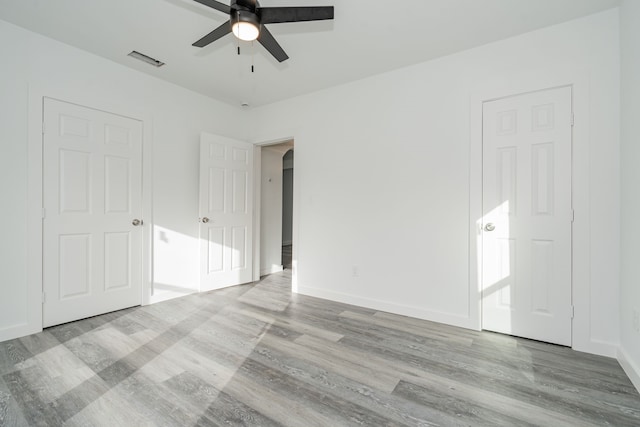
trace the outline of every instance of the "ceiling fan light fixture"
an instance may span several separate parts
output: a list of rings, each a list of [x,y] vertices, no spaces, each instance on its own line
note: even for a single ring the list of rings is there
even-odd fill
[[[260,23],[256,14],[245,10],[235,10],[231,12],[232,33],[239,39],[245,41],[254,41],[259,37],[260,29]]]
[[[259,31],[258,27],[254,24],[250,22],[239,21],[232,25],[232,31],[235,36],[239,39],[245,41],[253,41],[257,39],[259,35]]]

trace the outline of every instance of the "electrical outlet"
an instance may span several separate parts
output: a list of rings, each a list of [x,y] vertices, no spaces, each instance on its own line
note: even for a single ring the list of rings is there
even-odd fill
[[[632,310],[632,321],[633,329],[636,333],[640,333],[640,312],[635,308],[633,309]]]
[[[357,265],[353,265],[352,268],[352,277],[359,277],[359,267]]]

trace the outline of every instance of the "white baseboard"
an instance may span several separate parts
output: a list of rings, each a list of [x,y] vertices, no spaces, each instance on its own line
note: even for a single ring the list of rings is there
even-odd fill
[[[358,306],[391,313],[460,327],[475,330],[473,323],[469,317],[459,315],[428,310],[422,308],[397,304],[384,301],[331,291],[303,286],[298,286],[297,293],[305,295],[319,298]]]
[[[144,305],[149,305],[170,300],[173,299],[178,298],[196,293],[198,293],[198,290],[190,289],[186,289],[182,292],[179,292],[166,290],[158,292],[154,295],[150,297],[148,304],[141,304]]]
[[[572,347],[574,350],[607,357],[615,358],[617,354],[618,348],[618,344],[599,340],[594,339],[584,342],[578,342],[574,340]]]
[[[284,267],[281,265],[273,265],[268,268],[262,269],[260,271],[260,276],[268,275],[271,274],[283,271]]]
[[[619,347],[617,353],[617,359],[623,369],[637,390],[640,391],[640,368],[632,360],[623,348]]]
[[[6,341],[37,333],[41,332],[43,330],[42,325],[31,325],[27,323],[9,326],[4,328],[0,329],[0,342]]]
[[[149,305],[181,297],[199,292],[199,284],[192,283],[190,288],[187,283],[183,286],[176,286],[158,282],[152,284],[154,294],[149,297],[148,301],[144,301],[142,305]]]

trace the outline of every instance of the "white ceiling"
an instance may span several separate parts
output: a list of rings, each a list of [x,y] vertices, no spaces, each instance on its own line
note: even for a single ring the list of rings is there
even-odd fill
[[[259,44],[243,43],[240,57],[236,52],[236,40],[231,34],[203,49],[192,47],[192,43],[228,19],[224,14],[189,0],[0,0],[0,19],[7,21],[146,73],[234,105],[247,102],[252,106],[259,106],[449,54],[614,7],[619,4],[619,0],[434,0],[404,1],[386,0],[261,0],[261,6],[335,5],[335,21],[326,21],[269,25],[270,30],[291,58],[280,65]],[[157,69],[127,56],[132,49],[166,62],[165,66]],[[252,60],[255,66],[255,73],[251,73]]]

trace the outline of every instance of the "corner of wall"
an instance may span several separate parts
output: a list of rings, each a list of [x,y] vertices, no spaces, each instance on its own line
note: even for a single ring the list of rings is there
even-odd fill
[[[637,264],[637,254],[640,247],[640,229],[636,219],[640,211],[640,204],[637,197],[637,183],[640,176],[638,172],[637,164],[640,159],[640,150],[637,144],[638,127],[637,117],[640,112],[640,78],[638,77],[640,69],[640,55],[637,49],[637,42],[640,30],[636,23],[640,17],[640,2],[632,0],[622,0],[619,11],[620,25],[621,86],[620,115],[620,171],[621,203],[620,228],[621,232],[620,253],[620,346],[618,350],[617,359],[636,388],[640,391],[640,343],[638,339],[636,314],[638,310],[640,270]]]
[[[640,392],[640,367],[636,365],[632,358],[628,354],[622,346],[618,348],[616,358],[636,389]]]

